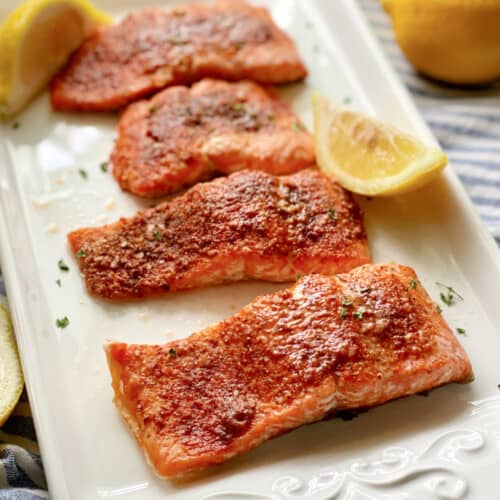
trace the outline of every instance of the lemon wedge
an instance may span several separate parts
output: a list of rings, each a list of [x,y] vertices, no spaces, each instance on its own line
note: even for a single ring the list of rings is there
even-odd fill
[[[23,389],[24,381],[11,322],[8,312],[0,305],[0,428],[12,412],[18,401]]]
[[[395,128],[364,115],[340,106],[333,105],[329,99],[313,93],[313,107],[316,151],[318,165],[324,173],[335,178],[344,187],[353,192],[370,196],[399,194],[416,189],[434,178],[438,172],[447,165],[447,156],[438,149],[428,147],[417,139]]]
[[[11,13],[0,28],[0,116],[10,116],[21,110],[29,100],[37,94],[49,81],[65,62],[70,54],[90,35],[97,25],[110,22],[110,18],[96,9],[88,0],[27,0]]]

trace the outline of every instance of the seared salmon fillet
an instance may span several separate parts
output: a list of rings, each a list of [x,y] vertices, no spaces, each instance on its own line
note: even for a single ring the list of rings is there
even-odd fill
[[[169,12],[154,8],[146,8],[131,14],[118,24],[99,28],[72,56],[67,64],[51,83],[51,96],[54,109],[82,111],[112,111],[170,85],[191,83],[207,76],[229,80],[247,79],[269,84],[287,83],[303,79],[307,73],[293,42],[273,21],[267,9],[250,5],[240,0],[220,0],[212,4],[197,4],[183,5]]]
[[[116,405],[130,426],[153,468],[160,476],[173,477],[200,470],[252,449],[267,439],[339,411],[363,409],[453,382],[464,382],[472,380],[472,367],[466,354],[410,268],[398,265],[365,265],[345,274],[336,276],[306,275],[291,288],[258,298],[232,317],[187,338],[163,345],[128,345],[124,343],[111,343],[105,347],[112,379]]]
[[[281,282],[295,280],[297,275],[312,272],[331,274],[347,271],[370,260],[360,209],[349,193],[317,170],[307,169],[289,176],[278,177],[259,171],[247,170],[194,186],[183,195],[152,208],[141,211],[133,217],[100,227],[76,230],[68,235],[70,248],[76,256],[90,293],[103,297],[116,299],[147,296],[170,290],[179,290],[250,278]]]
[[[150,101],[144,100],[130,105],[121,117],[119,124],[119,135],[111,156],[114,176],[124,190],[142,196],[151,197],[169,194],[219,173],[227,174],[247,168],[258,169],[279,175],[293,172],[315,163],[315,152],[312,138],[299,120],[285,103],[281,101],[273,90],[264,88],[252,82],[229,83],[221,80],[205,79],[189,88],[182,86],[171,87],[157,94]]]

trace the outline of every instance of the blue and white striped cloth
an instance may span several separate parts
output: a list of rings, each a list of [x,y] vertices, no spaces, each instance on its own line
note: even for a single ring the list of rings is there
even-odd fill
[[[380,7],[378,0],[359,0],[362,7],[392,64],[412,94],[421,112],[432,128],[441,145],[449,157],[452,165],[466,187],[480,214],[494,235],[500,240],[500,83],[483,89],[467,90],[443,86],[420,77],[406,60],[395,42],[389,19]],[[48,497],[46,486],[27,399],[23,397],[12,416],[0,431],[0,500],[39,500]],[[6,294],[0,277],[0,296]]]

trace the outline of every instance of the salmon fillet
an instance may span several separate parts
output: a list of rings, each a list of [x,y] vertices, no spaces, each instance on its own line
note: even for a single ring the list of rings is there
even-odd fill
[[[212,4],[197,4],[183,5],[169,12],[154,8],[146,8],[133,13],[116,25],[102,27],[82,44],[51,84],[51,96],[54,109],[81,111],[110,111],[171,85],[191,83],[207,76],[229,80],[248,79],[268,84],[287,83],[303,79],[307,73],[292,40],[278,28],[265,8],[252,6],[240,0],[220,0]]]
[[[153,468],[160,476],[175,477],[226,461],[233,456],[248,451],[268,439],[304,424],[319,420],[333,412],[366,408],[452,382],[463,382],[472,380],[472,368],[466,354],[410,268],[397,265],[365,265],[346,274],[335,276],[307,275],[291,288],[258,298],[232,317],[187,338],[163,345],[128,345],[124,343],[112,343],[105,346],[117,407],[130,426]]]
[[[313,140],[299,120],[285,103],[281,101],[273,90],[264,88],[252,82],[229,83],[221,80],[205,79],[191,87],[177,86],[166,89],[148,101],[144,100],[130,105],[121,117],[119,124],[119,135],[111,156],[114,176],[123,189],[138,195],[150,197],[169,194],[219,173],[227,174],[247,168],[263,170],[277,175],[290,173],[315,163],[315,154]]]
[[[133,217],[100,227],[79,229],[68,235],[69,246],[76,256],[90,293],[103,297],[115,299],[149,296],[153,294],[251,278],[273,281],[293,281],[299,273],[318,272],[329,274],[346,271],[370,261],[360,209],[349,193],[317,170],[307,169],[289,176],[278,177],[259,171],[247,170],[197,185],[182,195],[155,207],[141,211]]]

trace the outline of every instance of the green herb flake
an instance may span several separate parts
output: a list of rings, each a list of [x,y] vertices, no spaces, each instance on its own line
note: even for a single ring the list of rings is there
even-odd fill
[[[240,41],[235,43],[235,47],[239,50],[240,50],[244,47],[245,43]]]
[[[336,221],[337,219],[337,215],[335,209],[334,209],[330,207],[328,210],[328,214],[329,218],[333,221]]]
[[[78,171],[79,175],[83,178],[81,179],[87,180],[88,178],[88,174],[85,170],[80,168],[79,170],[78,168]]]
[[[343,306],[348,306],[352,305],[353,302],[350,300],[346,298],[343,298],[342,303]]]
[[[153,231],[153,236],[154,240],[159,241],[161,238],[161,233],[159,231],[155,231],[154,233]]]
[[[172,348],[170,348],[168,352],[168,353],[171,358],[175,358],[177,357],[177,353],[176,349]]]
[[[106,173],[108,170],[108,164],[109,166],[108,162],[103,162],[100,164],[100,168],[103,173]]]
[[[152,114],[153,114],[157,111],[157,107],[153,105],[153,107],[152,105],[149,109],[149,113]]]
[[[69,267],[68,266],[63,260],[64,259],[60,259],[58,262],[58,266],[60,270],[65,272],[69,271]]]
[[[456,330],[458,334],[462,335],[466,335],[466,330],[464,328],[458,327],[457,326]]]
[[[236,103],[232,105],[232,109],[237,112],[245,112],[245,106],[241,103]]]
[[[344,97],[342,102],[343,102],[344,105],[347,105],[351,103],[352,102],[352,98],[349,96],[345,96],[347,97]]]
[[[56,319],[56,325],[57,327],[62,329],[66,328],[69,324],[70,322],[67,316],[64,316],[66,317]]]
[[[13,123],[12,126],[13,129],[17,129],[20,128],[20,123],[16,121],[16,122]]]
[[[296,279],[297,281],[301,279],[302,278],[302,274],[300,273],[298,273],[296,277]]]
[[[452,287],[436,281],[436,285],[443,290],[440,294],[440,300],[444,303],[449,307],[460,301],[460,302],[464,300],[462,296]]]
[[[442,313],[442,309],[440,305],[436,303],[435,302],[435,307],[436,311],[440,314]]]
[[[62,280],[58,279],[55,281],[59,288],[60,286],[61,288],[61,281]]]
[[[412,289],[417,289],[417,284],[416,280],[412,279],[411,279],[408,285],[407,290]]]
[[[292,125],[293,130],[297,131],[297,132],[301,131],[305,131],[307,130],[305,126],[302,123],[298,122],[294,122]]]
[[[85,257],[86,255],[85,251],[82,249],[81,249],[76,253],[76,257],[79,258]]]
[[[340,315],[341,319],[345,319],[347,315],[347,311],[348,312],[346,307],[342,307],[340,311]]]
[[[357,319],[362,320],[365,313],[365,309],[364,307],[360,307],[354,314],[354,315]]]

